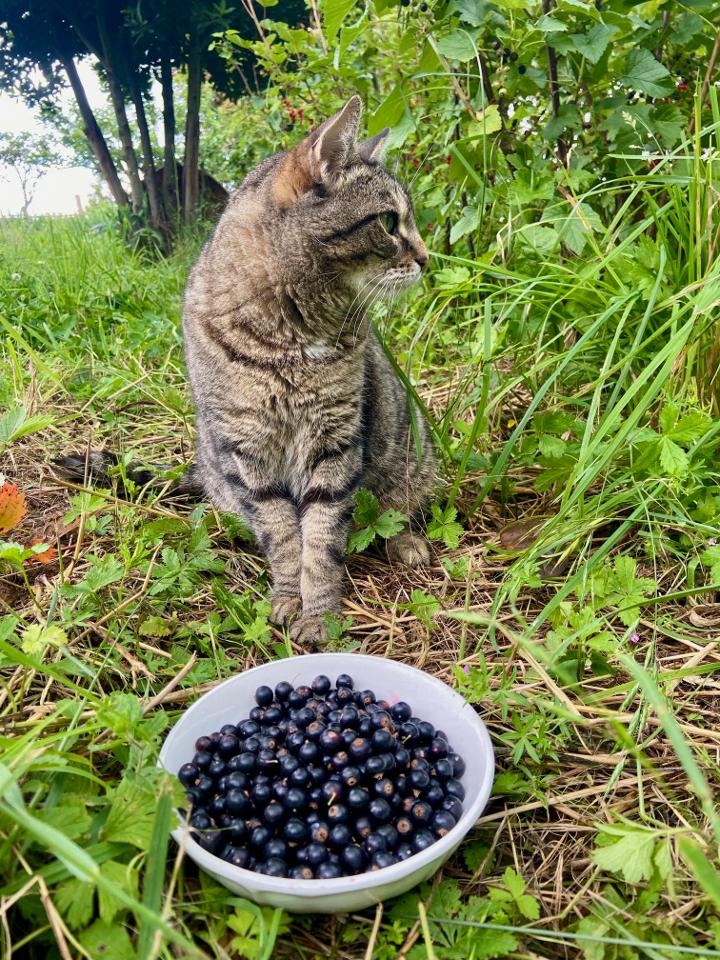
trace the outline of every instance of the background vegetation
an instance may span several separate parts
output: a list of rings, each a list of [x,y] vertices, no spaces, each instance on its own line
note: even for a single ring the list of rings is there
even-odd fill
[[[391,567],[372,549],[350,556],[346,618],[334,624],[332,646],[406,659],[454,684],[487,719],[500,767],[491,804],[466,843],[435,881],[376,912],[312,919],[254,909],[198,874],[168,842],[171,785],[154,768],[160,742],[177,713],[208,685],[256,662],[293,653],[287,638],[268,626],[264,564],[238,524],[205,506],[167,503],[151,491],[69,489],[53,481],[46,464],[53,454],[102,444],[148,461],[185,462],[192,448],[192,416],[182,363],[178,313],[185,276],[208,226],[194,221],[164,257],[165,238],[100,206],[83,219],[0,224],[0,458],[8,482],[0,496],[0,652],[3,761],[0,770],[0,867],[4,948],[9,957],[208,957],[452,960],[492,957],[622,960],[720,956],[720,817],[717,812],[720,583],[718,180],[720,112],[714,76],[720,38],[713,4],[566,0],[526,6],[520,0],[431,2],[329,0],[304,12],[303,26],[257,6],[253,31],[223,23],[208,36],[219,74],[236,75],[251,56],[258,83],[235,103],[206,86],[198,108],[201,165],[230,188],[265,154],[293,143],[357,88],[367,104],[368,133],[392,126],[391,168],[408,184],[433,257],[424,288],[399,309],[376,316],[416,398],[428,411],[442,465],[438,496],[427,518],[436,553],[430,570],[411,574]]]

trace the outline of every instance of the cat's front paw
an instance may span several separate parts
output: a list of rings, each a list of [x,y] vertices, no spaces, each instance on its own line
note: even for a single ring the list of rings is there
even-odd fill
[[[290,629],[290,634],[291,640],[300,646],[305,649],[312,649],[325,643],[327,639],[327,631],[324,618],[321,614],[320,616],[312,616],[302,617],[293,624]]]
[[[302,609],[302,601],[299,596],[276,594],[271,595],[271,608],[270,621],[278,626],[285,627],[289,625],[300,613]]]

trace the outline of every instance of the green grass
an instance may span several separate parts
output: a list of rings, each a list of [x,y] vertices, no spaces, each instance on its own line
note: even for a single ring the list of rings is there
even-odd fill
[[[589,232],[585,254],[543,256],[518,233],[483,259],[437,254],[425,288],[408,305],[378,321],[418,401],[429,413],[443,469],[430,527],[436,554],[430,570],[404,574],[370,553],[349,557],[347,621],[337,624],[331,646],[390,656],[421,666],[456,686],[487,719],[500,768],[490,806],[464,845],[436,880],[375,912],[331,918],[289,917],[236,899],[179,858],[167,838],[172,788],[154,767],[167,725],[208,685],[257,662],[291,653],[287,638],[267,625],[265,564],[229,521],[208,508],[162,501],[153,493],[66,489],[53,481],[46,465],[54,454],[100,444],[149,461],[184,462],[192,455],[192,412],[182,362],[179,315],[183,284],[200,240],[190,237],[169,260],[131,252],[113,230],[85,219],[0,224],[0,468],[27,493],[27,517],[7,537],[26,547],[35,538],[58,549],[58,559],[42,564],[8,546],[0,547],[0,720],[0,866],[7,957],[246,957],[448,960],[490,957],[604,960],[720,956],[717,790],[720,549],[720,425],[716,157],[702,154],[696,139],[648,172],[593,188],[593,200],[610,214]]]

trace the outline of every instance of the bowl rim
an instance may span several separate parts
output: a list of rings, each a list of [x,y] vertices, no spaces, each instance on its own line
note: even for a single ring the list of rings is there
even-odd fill
[[[467,806],[457,824],[443,837],[430,846],[405,860],[376,871],[341,878],[304,880],[287,877],[276,878],[230,864],[201,847],[190,835],[188,822],[183,821],[171,832],[174,839],[199,866],[215,877],[221,876],[230,881],[259,892],[310,899],[347,893],[389,885],[405,878],[434,862],[446,860],[474,825],[487,803],[494,779],[495,755],[488,731],[482,719],[462,696],[442,680],[406,663],[372,655],[351,653],[315,653],[294,656],[257,665],[216,684],[183,712],[165,737],[158,758],[158,765],[172,775],[177,774],[166,765],[168,746],[178,726],[192,713],[201,711],[205,703],[221,689],[234,683],[241,676],[261,675],[271,666],[293,661],[293,671],[301,662],[309,665],[326,663],[337,657],[374,662],[381,661],[404,674],[411,680],[417,674],[430,681],[444,697],[461,702],[461,713],[480,741],[480,749],[474,750],[471,762],[483,762],[480,786],[472,803]],[[317,672],[328,672],[327,668]]]

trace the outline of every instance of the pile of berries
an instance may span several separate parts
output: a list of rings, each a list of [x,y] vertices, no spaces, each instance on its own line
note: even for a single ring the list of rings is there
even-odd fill
[[[188,796],[192,834],[204,848],[232,864],[272,876],[300,879],[331,879],[384,868],[424,850],[453,828],[462,814],[464,761],[449,744],[445,733],[413,715],[408,703],[378,700],[372,690],[355,691],[351,676],[338,675],[334,689],[328,676],[317,676],[308,687],[281,682],[274,689],[263,685],[255,691],[256,704],[247,718],[197,740],[195,756],[177,772]]]

